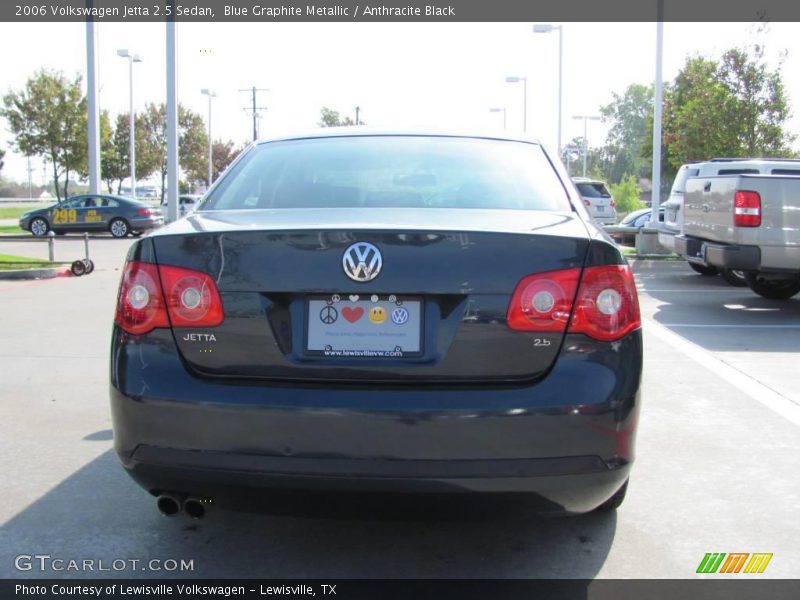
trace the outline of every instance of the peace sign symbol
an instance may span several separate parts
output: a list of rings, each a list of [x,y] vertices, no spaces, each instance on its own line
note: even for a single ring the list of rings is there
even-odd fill
[[[338,318],[338,312],[336,308],[330,305],[327,305],[321,309],[320,314],[320,320],[325,324],[331,324],[335,322]]]

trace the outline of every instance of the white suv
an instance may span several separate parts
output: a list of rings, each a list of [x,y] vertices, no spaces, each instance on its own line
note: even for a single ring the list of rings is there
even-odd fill
[[[617,219],[616,204],[605,182],[581,177],[574,177],[572,180],[580,194],[583,201],[593,219],[601,225],[614,225]]]

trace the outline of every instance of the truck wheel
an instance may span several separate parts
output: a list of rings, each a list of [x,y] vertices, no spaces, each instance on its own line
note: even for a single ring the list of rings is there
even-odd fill
[[[744,272],[738,270],[730,269],[723,269],[719,272],[721,276],[729,285],[737,287],[746,287],[747,283],[745,277]]]
[[[765,298],[782,300],[790,298],[800,291],[800,278],[772,280],[765,279],[758,274],[754,273],[746,273],[745,277],[748,287],[757,294]]]
[[[705,266],[691,262],[688,263],[691,269],[700,274],[704,276],[713,276],[717,275],[719,271],[716,267],[712,266]]]
[[[621,506],[625,498],[629,481],[627,479],[620,489],[610,498],[594,510],[598,512],[609,512],[615,510]]]

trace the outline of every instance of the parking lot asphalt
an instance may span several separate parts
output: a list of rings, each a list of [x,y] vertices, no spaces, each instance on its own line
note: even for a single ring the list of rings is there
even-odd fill
[[[318,517],[279,514],[263,515],[212,510],[201,522],[160,516],[153,500],[127,477],[114,456],[108,401],[108,352],[118,275],[131,240],[93,240],[91,250],[97,271],[88,277],[0,283],[0,365],[0,577],[414,577],[692,578],[705,552],[766,552],[775,555],[762,577],[796,577],[800,570],[800,478],[800,411],[796,372],[800,364],[800,298],[782,302],[765,301],[745,288],[730,288],[718,278],[701,278],[680,262],[636,262],[645,327],[645,374],[637,456],[627,500],[615,514],[550,519],[481,502],[477,511],[453,515],[439,505],[429,516],[401,505],[360,518],[343,509]],[[15,566],[16,556],[37,554],[75,560],[193,560],[192,572],[146,571],[128,566],[122,571],[19,571]],[[58,260],[82,258],[82,239],[58,240]],[[32,244],[7,244],[2,251],[36,256]]]

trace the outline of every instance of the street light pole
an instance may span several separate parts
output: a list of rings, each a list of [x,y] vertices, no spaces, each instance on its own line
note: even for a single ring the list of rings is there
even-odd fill
[[[596,116],[577,115],[572,118],[584,121],[583,146],[583,159],[582,176],[586,177],[587,166],[588,144],[588,120],[600,120],[600,117]]]
[[[505,107],[499,107],[497,108],[490,108],[489,111],[493,113],[495,113],[502,112],[503,116],[503,128],[505,131],[506,127],[506,118],[507,112]]]
[[[509,76],[505,78],[507,83],[516,83],[521,81],[523,84],[523,131],[526,132],[527,130],[527,77]]]
[[[201,89],[201,93],[208,96],[208,188],[210,188],[212,184],[213,168],[213,149],[211,133],[211,118],[212,98],[216,97],[216,93],[212,90],[204,88],[205,89]]]
[[[563,87],[563,26],[555,26],[548,24],[535,24],[533,28],[534,33],[548,33],[557,29],[559,36],[559,50],[558,67],[559,71],[558,82],[558,112],[557,135],[557,144],[559,156],[561,154],[562,144],[562,119],[563,97],[562,93]]]
[[[126,49],[117,50],[118,56],[128,59],[129,65],[129,121],[130,155],[131,198],[136,198],[135,151],[134,111],[133,90],[133,63],[138,62],[142,62],[141,58],[136,54],[132,54]]]

